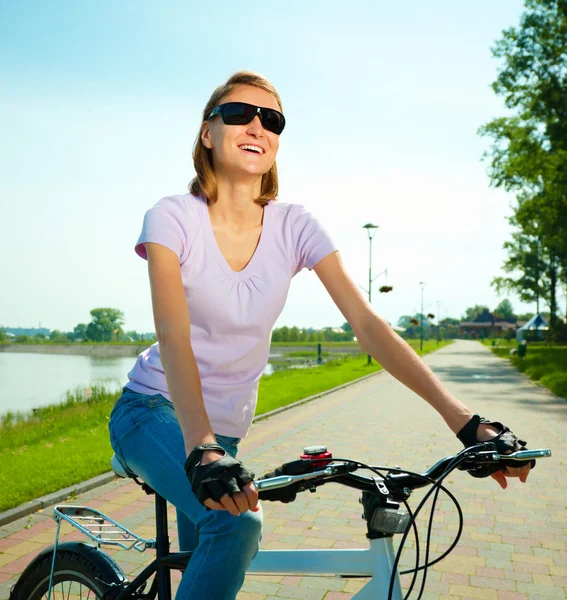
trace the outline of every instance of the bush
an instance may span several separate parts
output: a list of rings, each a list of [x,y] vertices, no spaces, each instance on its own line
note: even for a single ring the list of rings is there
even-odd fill
[[[559,320],[558,319],[553,327],[544,332],[544,338],[546,342],[558,344],[567,343],[567,324]]]

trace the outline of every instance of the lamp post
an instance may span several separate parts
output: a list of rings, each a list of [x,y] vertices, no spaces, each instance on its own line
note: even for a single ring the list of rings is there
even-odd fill
[[[437,321],[438,319],[437,326],[437,345],[439,345],[440,341],[440,313],[440,306],[441,302],[437,299]]]
[[[423,349],[423,319],[424,303],[423,305],[424,299],[424,288],[425,282],[418,282],[421,287],[421,301],[420,324],[420,351],[424,350]]]
[[[379,227],[371,223],[368,223],[362,227],[367,230],[369,241],[369,273],[368,294],[369,304],[371,304],[371,297],[372,275],[372,239]],[[368,356],[367,365],[370,365],[372,361],[372,357],[369,353]]]

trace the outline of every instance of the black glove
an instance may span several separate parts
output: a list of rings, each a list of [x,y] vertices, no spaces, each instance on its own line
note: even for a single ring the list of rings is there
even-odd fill
[[[476,445],[480,443],[477,438],[478,427],[481,422],[492,426],[500,430],[499,435],[487,441],[494,443],[499,454],[504,454],[528,449],[526,446],[526,441],[518,439],[511,430],[500,422],[492,422],[475,414],[470,420],[457,434],[458,439],[463,443],[466,448]],[[490,464],[480,465],[473,470],[468,471],[471,476],[479,478],[487,477],[492,474],[508,466],[517,468],[522,464],[515,461],[507,461],[504,459]],[[535,468],[536,460],[530,461],[531,468]]]
[[[241,491],[243,486],[254,480],[255,474],[251,471],[245,468],[241,462],[227,454],[220,445],[210,443],[195,447],[186,461],[184,467],[192,488],[199,502],[204,505],[204,501],[209,498],[217,502],[226,494],[231,495]],[[224,457],[205,465],[196,465],[200,460],[205,449],[225,452]]]

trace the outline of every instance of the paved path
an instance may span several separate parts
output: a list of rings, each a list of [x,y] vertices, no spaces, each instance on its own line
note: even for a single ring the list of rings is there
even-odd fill
[[[458,342],[425,358],[453,393],[473,409],[494,420],[502,420],[529,441],[531,447],[551,447],[554,457],[541,460],[524,485],[515,479],[504,492],[492,479],[477,480],[457,470],[448,484],[462,505],[465,521],[462,539],[451,556],[429,570],[424,600],[445,600],[451,598],[491,600],[551,600],[567,598],[567,466],[567,402],[538,387],[476,342]],[[433,408],[384,372],[365,381],[253,425],[250,434],[241,444],[241,457],[260,475],[284,460],[296,459],[305,445],[325,443],[336,456],[346,456],[377,464],[401,465],[409,469],[423,470],[440,458],[461,449],[460,444]],[[265,520],[264,548],[362,548],[366,543],[357,492],[329,484],[314,494],[306,494],[290,505],[264,502]],[[53,542],[54,528],[50,508],[0,528],[0,599],[7,598],[11,586],[26,564],[42,549]],[[350,598],[363,584],[357,580],[285,576],[249,576],[237,600],[297,599],[320,600],[341,600]],[[78,497],[73,503],[91,505],[149,538],[153,535],[153,504],[135,483],[118,480]],[[450,545],[457,519],[448,501],[442,500],[435,523],[432,558]],[[119,550],[113,555],[128,575],[136,574],[153,556]],[[177,550],[174,511],[170,510],[172,549]],[[413,557],[411,549],[404,553],[403,564],[411,566]],[[80,539],[81,535],[70,531],[64,539]],[[416,493],[412,499],[414,508],[420,496]]]

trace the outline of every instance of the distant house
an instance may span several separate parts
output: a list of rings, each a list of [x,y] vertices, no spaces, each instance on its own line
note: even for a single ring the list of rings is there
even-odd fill
[[[512,332],[515,332],[518,327],[525,323],[518,323],[516,317],[502,318],[497,319],[495,315],[486,310],[471,321],[463,321],[459,323],[460,332],[462,337],[467,338],[476,338],[505,337],[510,336]]]

